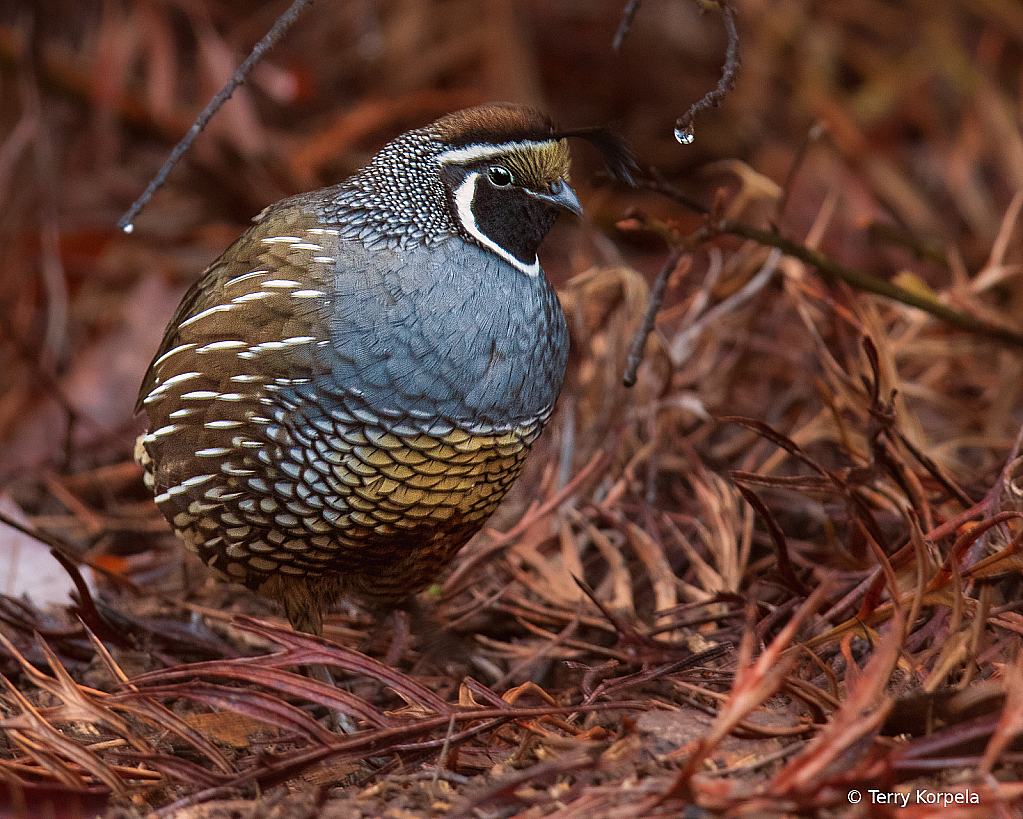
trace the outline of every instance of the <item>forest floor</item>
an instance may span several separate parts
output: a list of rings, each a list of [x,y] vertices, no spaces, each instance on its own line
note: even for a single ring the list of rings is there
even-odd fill
[[[126,235],[114,226],[195,117],[285,7],[284,3],[16,2],[0,10],[0,553],[7,568],[0,604],[0,816],[209,819],[512,818],[1019,816],[1023,807],[1023,553],[1023,231],[1023,7],[1016,2],[734,0],[741,60],[736,87],[695,119],[690,144],[675,139],[676,120],[721,78],[728,41],[714,2],[646,0],[618,51],[611,48],[624,2],[405,0],[312,4],[203,133]],[[403,611],[381,617],[352,601],[327,616],[324,640],[292,632],[279,608],[241,587],[217,583],[178,542],[146,492],[131,450],[145,423],[133,411],[137,389],[175,306],[189,285],[263,207],[287,195],[343,180],[390,138],[450,111],[498,98],[537,104],[568,128],[612,122],[633,145],[641,172],[636,188],[609,180],[590,145],[573,145],[573,180],[587,217],[558,223],[541,255],[570,321],[573,354],[557,412],[504,505],[424,598],[426,610],[452,636],[438,652]],[[664,299],[632,389],[621,381],[656,275],[667,264]],[[328,663],[343,686],[334,690],[300,675],[308,662]],[[359,728],[347,736],[329,730],[328,707],[350,710]]]

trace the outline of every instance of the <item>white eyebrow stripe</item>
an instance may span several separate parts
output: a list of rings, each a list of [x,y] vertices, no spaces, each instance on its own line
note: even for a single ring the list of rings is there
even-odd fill
[[[454,199],[459,220],[465,229],[478,241],[508,263],[528,276],[536,278],[540,272],[538,257],[534,255],[534,260],[529,265],[511,254],[483,233],[477,224],[472,209],[472,204],[475,194],[477,182],[482,177],[476,172],[469,172],[454,193]]]
[[[438,163],[443,164],[461,164],[497,156],[532,148],[538,149],[557,144],[556,140],[551,139],[542,141],[528,140],[495,144],[475,144],[448,150],[438,155]]]

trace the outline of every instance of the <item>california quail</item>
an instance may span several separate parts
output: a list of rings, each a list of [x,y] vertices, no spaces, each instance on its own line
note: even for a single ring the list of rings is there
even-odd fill
[[[426,587],[493,512],[522,468],[525,457],[551,414],[563,380],[568,347],[565,317],[537,259],[537,249],[561,211],[582,212],[568,181],[568,143],[543,114],[520,105],[491,104],[447,115],[427,127],[407,132],[384,147],[364,169],[339,185],[286,199],[265,209],[185,295],[141,386],[137,410],[145,409],[151,425],[135,449],[159,508],[185,543],[224,578],[240,582],[281,603],[295,628],[318,634],[322,632],[322,611],[343,594],[390,606]]]

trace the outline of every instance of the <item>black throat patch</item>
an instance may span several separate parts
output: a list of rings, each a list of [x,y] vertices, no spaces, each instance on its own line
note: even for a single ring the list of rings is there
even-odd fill
[[[494,188],[483,175],[477,179],[471,209],[478,229],[490,240],[527,266],[535,261],[538,247],[557,219],[557,213],[555,209],[531,196],[520,188]]]

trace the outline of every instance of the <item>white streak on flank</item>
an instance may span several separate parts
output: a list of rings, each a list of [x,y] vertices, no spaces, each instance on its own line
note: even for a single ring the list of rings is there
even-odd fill
[[[300,242],[292,245],[293,249],[298,249],[316,251],[321,251],[324,249],[321,245],[313,243],[305,242]]]
[[[274,294],[267,292],[255,292],[251,293],[247,293],[233,299],[232,300],[232,304],[239,304],[251,301],[256,301],[265,299],[270,297]]]
[[[279,242],[282,243],[292,244],[301,242],[300,237],[288,236],[278,236],[276,237],[268,237],[261,240],[262,243],[270,244]]]
[[[288,346],[306,344],[317,340],[315,337],[307,336],[299,336],[285,339],[280,343]]]
[[[308,234],[317,235],[336,236],[341,235],[339,231],[335,229],[323,228],[311,228],[306,231]]]
[[[190,478],[182,482],[181,486],[187,488],[199,485],[213,479],[215,476],[211,474],[204,475],[201,475]]]
[[[472,209],[472,204],[476,191],[476,186],[481,177],[478,172],[469,172],[454,193],[454,197],[459,220],[465,229],[478,241],[508,263],[528,276],[535,278],[540,272],[538,257],[534,256],[534,260],[528,265],[515,257],[483,233],[477,224]]]
[[[265,270],[259,270],[255,271],[252,271],[235,277],[226,282],[225,287],[230,286],[256,276],[266,275],[269,272]]]
[[[313,263],[330,264],[335,261],[335,256],[313,256]]]
[[[172,349],[158,358],[153,364],[152,367],[157,367],[169,358],[178,353],[189,349],[197,345],[190,343],[180,345]]]
[[[219,393],[215,391],[205,390],[198,390],[182,394],[180,397],[183,400],[210,400],[218,397]]]
[[[511,153],[520,152],[524,149],[541,149],[557,144],[554,139],[538,141],[530,140],[497,144],[477,144],[451,149],[442,153],[438,157],[438,162],[442,164],[463,164],[487,158],[499,156]]]
[[[216,313],[228,311],[232,309],[232,305],[216,305],[216,306],[209,308],[182,322],[179,326],[179,328],[185,328],[193,323],[205,318]]]
[[[154,440],[159,437],[166,435],[172,434],[183,428],[179,425],[175,424],[166,425],[155,430],[150,433],[145,437]]]
[[[300,286],[299,282],[285,279],[274,279],[262,282],[261,287],[266,288],[292,288]]]
[[[216,420],[218,421],[205,422],[203,426],[208,429],[230,429],[242,426],[242,422],[235,420]]]
[[[204,493],[204,497],[210,500],[216,500],[229,501],[240,497],[241,492],[231,492],[228,487],[222,486],[217,486],[209,489]]]
[[[147,405],[160,399],[172,386],[200,376],[200,372],[189,372],[179,374],[168,379],[150,392],[143,401],[143,405]]]
[[[178,384],[185,382],[201,375],[199,372],[192,371],[192,372],[181,373],[170,378],[163,382],[160,386],[161,389],[165,389]]]
[[[187,494],[188,488],[183,483],[169,488],[163,493],[154,499],[156,503],[160,503],[171,498],[176,495]],[[175,525],[181,525],[176,521]],[[190,516],[186,515],[184,516],[187,518]]]
[[[233,450],[229,448],[221,447],[209,447],[211,448],[206,448],[196,451],[196,456],[203,457],[221,456],[229,453]]]
[[[183,418],[193,414],[194,410],[189,408],[184,408],[173,411],[169,415],[170,418]]]
[[[292,292],[291,296],[295,298],[313,298],[327,295],[323,291],[311,289],[305,290],[297,290]]]
[[[249,374],[241,374],[230,377],[230,381],[238,383],[248,383],[260,381],[262,377]]]
[[[217,395],[217,399],[223,401],[239,401],[244,400],[245,396],[239,393],[224,393]]]
[[[211,342],[196,350],[196,354],[205,354],[214,351],[228,349],[232,349],[240,347],[246,347],[248,343],[238,340],[222,340],[224,341]]]

